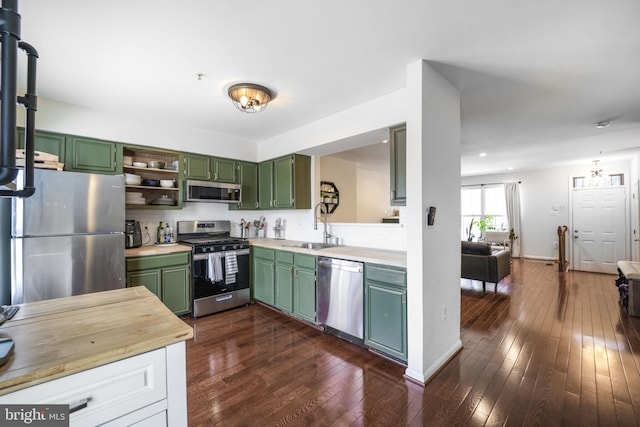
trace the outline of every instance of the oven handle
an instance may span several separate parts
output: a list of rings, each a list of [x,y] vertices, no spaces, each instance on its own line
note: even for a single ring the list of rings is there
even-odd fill
[[[193,261],[199,261],[208,259],[209,254],[197,254],[193,255]],[[250,249],[246,248],[248,249],[243,249],[235,250],[237,256],[248,255],[250,254]],[[224,251],[220,252],[217,253],[220,253],[222,257],[225,257],[227,252],[232,252],[230,251]],[[216,252],[211,252],[214,253]]]

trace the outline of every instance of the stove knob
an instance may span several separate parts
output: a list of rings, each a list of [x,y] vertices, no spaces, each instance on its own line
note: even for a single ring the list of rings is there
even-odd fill
[[[201,249],[202,253],[206,253],[208,250],[208,248],[206,247],[202,247]]]

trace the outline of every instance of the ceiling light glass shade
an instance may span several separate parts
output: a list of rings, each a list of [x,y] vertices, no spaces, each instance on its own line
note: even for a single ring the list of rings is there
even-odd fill
[[[270,90],[260,85],[249,83],[239,83],[231,86],[228,91],[228,94],[235,106],[241,111],[248,113],[253,113],[263,111],[274,97]]]

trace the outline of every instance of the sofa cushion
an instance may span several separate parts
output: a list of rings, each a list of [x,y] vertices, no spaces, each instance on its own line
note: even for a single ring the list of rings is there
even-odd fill
[[[475,242],[461,241],[462,247],[462,254],[481,255],[491,255],[491,247],[489,243]]]

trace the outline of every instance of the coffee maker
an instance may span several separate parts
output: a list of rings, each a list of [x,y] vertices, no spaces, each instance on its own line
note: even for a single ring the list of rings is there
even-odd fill
[[[142,246],[142,242],[141,227],[139,221],[131,220],[125,220],[125,248],[136,248]]]

